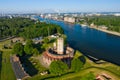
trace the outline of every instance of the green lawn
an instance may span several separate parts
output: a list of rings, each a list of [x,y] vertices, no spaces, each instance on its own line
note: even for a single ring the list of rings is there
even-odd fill
[[[1,74],[0,72],[1,79],[0,80],[16,80],[12,67],[11,63],[10,62],[11,49],[2,49],[3,44],[7,44],[11,41],[9,40],[7,40],[3,42],[0,42],[0,50],[4,51],[3,52],[1,57],[0,58],[3,58],[1,60],[3,61],[0,61],[0,62],[1,67],[0,65],[1,69],[0,67],[1,72],[0,70]]]
[[[10,62],[10,51],[3,51],[2,56],[2,61],[1,72],[0,76],[1,74],[1,80],[15,80],[15,76],[13,71],[12,66]]]
[[[37,75],[29,79],[32,80],[46,80],[44,79],[49,80],[80,80],[84,75],[85,77],[88,73],[92,72],[95,76],[98,75],[105,74],[109,75],[116,80],[119,80],[120,78],[120,76],[117,75],[109,71],[102,68],[94,67],[90,67],[92,68],[83,69],[80,71],[76,73],[70,73],[62,75],[63,76],[51,75],[52,74],[41,76],[42,75]]]
[[[119,80],[120,79],[120,76],[117,76],[114,74],[108,71],[103,69],[100,69],[100,68],[95,68],[94,66],[93,68],[84,69],[76,73],[70,73],[70,74],[67,74],[60,77],[52,78],[50,80],[75,80],[77,78],[79,80],[82,77],[91,72],[94,73],[96,76],[97,74],[109,74],[112,78],[114,78],[115,80]],[[78,78],[79,78],[79,79]]]

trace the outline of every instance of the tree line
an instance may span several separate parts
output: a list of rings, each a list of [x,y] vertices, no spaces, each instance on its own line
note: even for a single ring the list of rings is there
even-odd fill
[[[55,24],[39,23],[41,22],[38,23],[33,25],[32,25],[29,27],[25,27],[23,32],[20,33],[20,36],[25,38],[30,39],[41,36],[44,37],[57,33],[63,34],[64,31],[63,30],[61,27]]]
[[[0,18],[0,39],[13,36],[18,36],[23,37],[27,39],[29,39],[41,36],[45,37],[45,36],[56,33],[63,33],[63,31],[61,27],[55,24],[48,24],[44,22],[37,22],[33,20],[27,18],[23,18],[17,17],[19,18],[11,18],[13,19],[7,18]]]
[[[0,38],[4,38],[12,36],[18,36],[20,32],[22,32],[24,28],[29,26],[35,23],[34,22],[34,21],[27,18],[21,18],[17,17],[19,18],[11,18],[13,19],[7,18],[0,18]]]

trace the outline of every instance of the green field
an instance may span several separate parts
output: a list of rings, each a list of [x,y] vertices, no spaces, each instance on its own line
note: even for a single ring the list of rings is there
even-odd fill
[[[7,44],[11,41],[8,40],[4,42],[0,42],[0,50],[4,51],[3,52],[1,57],[0,58],[3,58],[1,59],[2,61],[0,63],[1,67],[0,65],[1,69],[0,67],[1,72],[0,70],[1,74],[0,72],[1,79],[0,80],[15,80],[15,76],[13,71],[12,66],[10,62],[10,60],[11,50],[9,49],[2,49],[3,44]]]
[[[80,78],[91,72],[96,75],[97,74],[108,74],[113,78],[116,80],[119,80],[120,78],[120,76],[116,76],[116,75],[106,70],[98,68],[93,67],[93,68],[84,69],[76,73],[72,73],[64,75],[60,77],[52,78],[49,80],[77,80],[75,79],[80,80]]]
[[[15,76],[13,71],[12,66],[10,62],[10,51],[4,51],[2,54],[2,60],[1,73],[1,80],[15,80]]]

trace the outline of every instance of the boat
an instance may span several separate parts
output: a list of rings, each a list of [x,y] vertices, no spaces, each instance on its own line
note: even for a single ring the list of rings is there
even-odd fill
[[[81,27],[87,27],[87,25],[83,24],[81,24]]]

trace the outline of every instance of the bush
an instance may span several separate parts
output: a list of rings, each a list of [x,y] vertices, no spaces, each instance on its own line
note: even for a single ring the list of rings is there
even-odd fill
[[[13,52],[14,54],[18,54],[18,55],[22,56],[24,52],[22,43],[16,43],[13,47]]]
[[[32,40],[27,40],[26,45],[25,44],[24,49],[25,53],[29,55],[32,54],[33,47],[33,43]]]
[[[80,70],[83,66],[83,62],[82,62],[77,58],[76,58],[72,60],[71,65],[71,70],[73,70],[75,72],[81,71]]]
[[[68,71],[68,67],[67,64],[63,63],[65,62],[59,61],[53,61],[50,65],[50,70],[49,68],[50,72],[50,73],[55,74],[61,75],[62,74]]]

